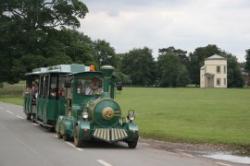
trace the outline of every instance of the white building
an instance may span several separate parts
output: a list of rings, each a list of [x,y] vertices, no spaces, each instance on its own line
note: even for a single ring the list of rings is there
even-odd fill
[[[215,55],[209,57],[205,59],[204,66],[201,67],[200,72],[200,87],[203,88],[227,88],[227,62],[226,58],[223,57],[215,54]]]

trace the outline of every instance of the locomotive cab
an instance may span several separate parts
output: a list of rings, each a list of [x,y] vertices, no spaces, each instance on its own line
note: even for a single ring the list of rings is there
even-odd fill
[[[66,90],[66,116],[59,116],[56,127],[56,130],[59,138],[64,137],[65,140],[73,139],[76,146],[82,146],[85,142],[93,139],[100,140],[107,142],[114,142],[123,141],[127,142],[130,148],[135,148],[137,144],[138,138],[138,128],[134,121],[135,120],[124,120],[121,115],[121,109],[118,103],[114,99],[114,79],[112,76],[114,70],[112,66],[103,66],[100,71],[96,72],[96,71],[83,72],[70,75],[66,80],[67,80],[65,84]]]

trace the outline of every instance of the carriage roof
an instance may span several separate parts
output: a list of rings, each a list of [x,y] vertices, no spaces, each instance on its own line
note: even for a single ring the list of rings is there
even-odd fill
[[[34,75],[38,75],[50,73],[66,73],[73,74],[83,72],[87,72],[91,69],[90,68],[89,66],[86,66],[82,64],[60,64],[62,65],[58,65],[46,67],[37,68],[32,70],[32,72],[26,74],[26,76]]]

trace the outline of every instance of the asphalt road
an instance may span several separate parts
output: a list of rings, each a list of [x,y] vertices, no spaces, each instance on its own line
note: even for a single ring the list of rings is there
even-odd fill
[[[237,164],[223,162],[225,161],[213,160],[182,152],[176,153],[169,151],[152,148],[149,144],[140,142],[135,150],[128,149],[126,144],[116,144],[114,145],[102,143],[92,143],[84,148],[75,148],[73,144],[69,142],[65,142],[56,138],[56,134],[48,131],[37,124],[27,121],[23,112],[22,107],[8,104],[0,103],[0,166],[232,166]]]

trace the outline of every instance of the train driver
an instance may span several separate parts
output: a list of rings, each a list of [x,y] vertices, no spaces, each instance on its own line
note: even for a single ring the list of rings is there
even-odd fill
[[[93,78],[89,84],[88,83],[85,89],[85,95],[100,95],[103,91],[102,87],[102,83],[100,79],[98,78]]]

